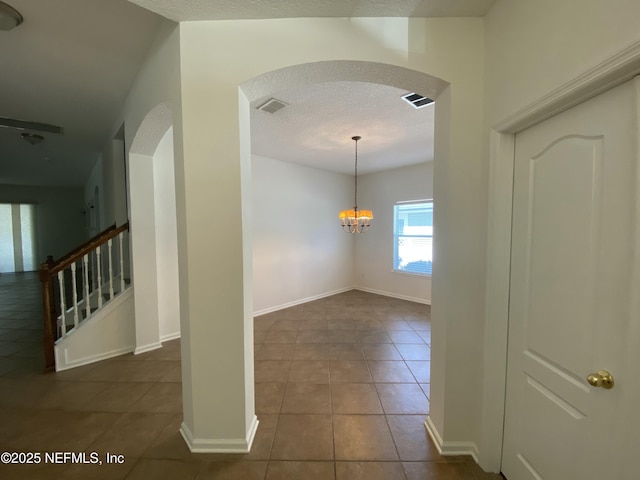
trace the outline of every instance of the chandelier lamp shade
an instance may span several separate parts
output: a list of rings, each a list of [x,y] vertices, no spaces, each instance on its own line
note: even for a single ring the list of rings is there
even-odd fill
[[[342,224],[343,230],[349,233],[361,233],[365,231],[370,227],[373,216],[373,212],[370,210],[362,210],[358,208],[357,201],[357,173],[358,151],[357,147],[358,141],[362,138],[359,136],[353,136],[352,139],[355,143],[355,170],[354,181],[355,185],[354,194],[354,207],[351,209],[341,211],[339,215]]]

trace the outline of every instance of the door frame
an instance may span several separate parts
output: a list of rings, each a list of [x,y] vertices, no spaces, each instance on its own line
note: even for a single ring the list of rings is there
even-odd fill
[[[482,426],[478,458],[480,466],[487,471],[497,472],[501,471],[504,418],[506,397],[506,377],[508,338],[513,181],[515,157],[515,134],[629,80],[640,73],[640,42],[636,42],[527,106],[494,125],[490,130],[487,262],[485,308],[484,363],[484,386],[482,402]],[[634,267],[634,279],[640,279],[640,262],[636,261]],[[640,252],[640,237],[636,231],[636,257]],[[636,219],[640,210],[640,201],[636,200],[637,208]],[[635,87],[640,93],[640,80]],[[636,312],[640,310],[640,306],[635,306]],[[640,187],[640,175],[637,181]]]

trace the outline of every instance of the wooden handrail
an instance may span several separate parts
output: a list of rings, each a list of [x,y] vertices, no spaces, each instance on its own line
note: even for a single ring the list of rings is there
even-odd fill
[[[52,275],[56,274],[68,266],[82,258],[86,254],[93,250],[97,247],[118,236],[122,232],[126,231],[130,227],[128,222],[119,227],[107,230],[98,236],[83,244],[58,260],[50,267],[47,265]],[[46,264],[42,264],[43,268]]]
[[[47,261],[41,264],[39,272],[39,277],[42,285],[43,297],[44,323],[44,338],[45,372],[55,371],[54,343],[57,339],[57,318],[58,314],[55,306],[53,277],[62,270],[81,259],[87,254],[116,237],[121,233],[129,229],[129,224],[128,222],[116,228],[115,224],[109,227],[59,259],[55,261],[52,256],[48,256]]]

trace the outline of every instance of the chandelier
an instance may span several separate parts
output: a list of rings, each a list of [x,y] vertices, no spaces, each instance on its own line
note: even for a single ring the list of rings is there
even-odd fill
[[[355,184],[354,205],[353,209],[341,211],[339,217],[341,220],[344,231],[351,233],[362,233],[368,229],[373,218],[373,214],[371,210],[359,210],[357,204],[357,142],[362,138],[359,136],[353,136],[352,138],[355,142],[355,173],[354,178]]]

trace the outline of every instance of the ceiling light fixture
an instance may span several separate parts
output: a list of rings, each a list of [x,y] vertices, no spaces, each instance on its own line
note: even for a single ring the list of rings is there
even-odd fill
[[[23,18],[21,14],[15,9],[9,5],[1,1],[0,2],[0,30],[8,31],[18,26],[23,22]]]
[[[44,140],[44,137],[40,135],[32,133],[23,132],[22,134],[21,132],[21,137],[28,143],[32,145],[34,145],[38,144]]]
[[[358,158],[357,149],[357,142],[362,138],[359,136],[353,136],[352,138],[355,142],[355,184],[354,205],[353,209],[341,211],[339,217],[341,220],[343,229],[347,232],[352,233],[361,233],[365,231],[370,227],[370,223],[373,218],[373,214],[371,210],[359,210],[357,204],[357,162]]]

